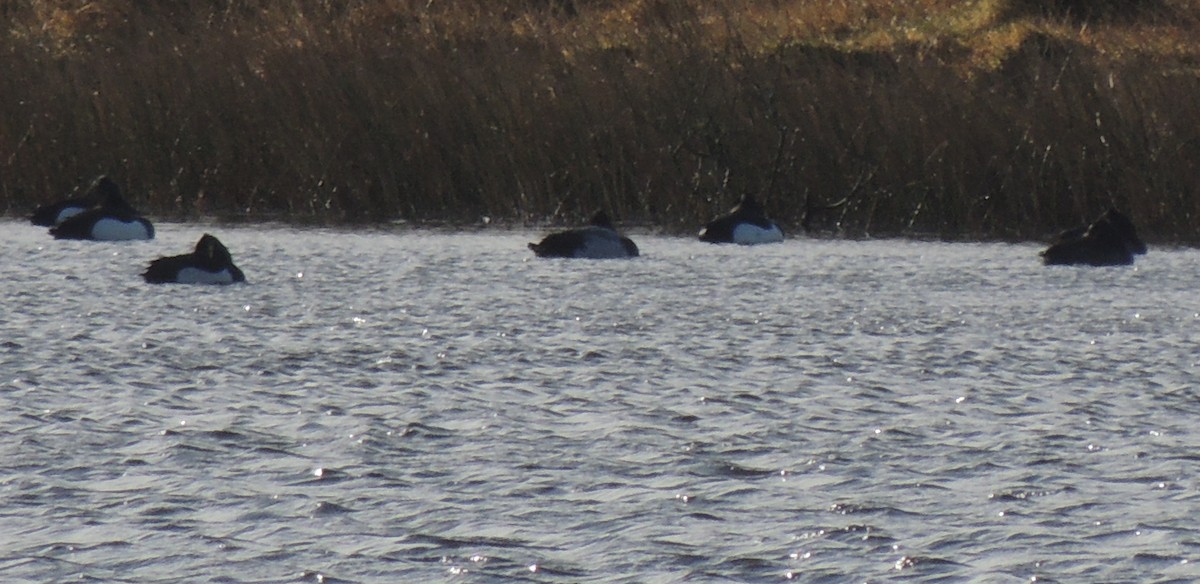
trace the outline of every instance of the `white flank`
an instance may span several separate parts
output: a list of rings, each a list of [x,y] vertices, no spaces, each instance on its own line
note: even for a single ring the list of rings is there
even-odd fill
[[[234,282],[233,277],[229,269],[223,269],[217,272],[211,272],[196,268],[188,267],[180,270],[177,275],[176,282],[184,284],[231,284]]]
[[[146,240],[151,238],[150,233],[144,224],[136,220],[128,222],[110,218],[104,218],[97,221],[92,228],[92,238],[96,240],[105,241]]]
[[[742,223],[733,228],[732,239],[734,243],[744,245],[752,245],[770,243],[775,243],[783,241],[783,235],[779,227],[773,224],[769,229],[765,229],[752,224]]]
[[[55,225],[59,225],[69,218],[82,213],[85,209],[81,207],[67,207],[60,211],[60,212],[55,219]]]
[[[610,230],[601,228],[590,228],[585,235],[583,245],[578,248],[575,253],[575,258],[600,259],[623,258],[630,257],[618,234]]]

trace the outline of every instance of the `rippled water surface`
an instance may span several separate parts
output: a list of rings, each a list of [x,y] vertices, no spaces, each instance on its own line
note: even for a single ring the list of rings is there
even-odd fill
[[[538,260],[524,246],[540,233],[354,232],[165,224],[151,243],[61,242],[22,222],[0,223],[0,453],[0,581],[417,582],[800,582],[923,581],[1038,582],[1191,581],[1200,579],[1200,506],[1199,251],[1154,249],[1133,268],[1043,268],[1034,246],[804,240],[751,249],[634,233],[644,257],[629,261]],[[231,287],[146,286],[138,275],[150,258],[187,252],[205,230],[224,240],[251,282]]]

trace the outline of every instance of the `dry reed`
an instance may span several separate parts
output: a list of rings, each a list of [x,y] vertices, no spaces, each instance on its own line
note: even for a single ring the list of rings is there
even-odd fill
[[[0,51],[6,70],[0,79],[0,201],[12,215],[79,188],[97,174],[111,173],[146,212],[160,217],[345,222],[572,222],[602,207],[621,220],[679,233],[689,232],[746,193],[755,193],[785,226],[856,237],[905,235],[951,239],[1038,239],[1115,205],[1128,211],[1153,242],[1197,243],[1200,163],[1200,29],[1196,1],[1105,2],[1103,10],[1081,14],[1077,2],[1032,3],[1028,0],[722,0],[419,0],[195,0],[164,5],[126,0],[0,0]]]

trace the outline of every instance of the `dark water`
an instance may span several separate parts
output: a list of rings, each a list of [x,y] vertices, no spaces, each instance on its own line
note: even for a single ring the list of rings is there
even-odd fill
[[[52,241],[42,230],[11,221],[0,225],[0,425],[6,429],[0,478],[0,581],[207,582],[879,582],[1188,582],[1200,579],[1198,339],[1197,251],[1152,250],[1134,269],[1042,268],[1033,246],[794,240],[760,248],[719,247],[679,238],[635,237],[645,257],[630,261],[536,260],[523,246],[540,233],[333,232],[268,227],[208,228],[226,243],[251,283],[232,287],[148,286],[137,276],[148,259],[187,251],[206,227],[162,224],[156,241],[109,244]]]

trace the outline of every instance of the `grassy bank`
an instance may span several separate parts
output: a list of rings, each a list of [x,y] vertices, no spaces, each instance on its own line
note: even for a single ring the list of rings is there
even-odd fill
[[[604,207],[622,221],[687,234],[746,192],[755,193],[785,226],[850,236],[920,235],[946,238],[1038,239],[1115,205],[1127,210],[1152,242],[1200,243],[1200,0],[964,0],[388,0],[191,0],[164,9],[131,0],[0,0],[0,57],[7,71],[0,78],[0,208],[18,215],[107,171],[126,187],[132,201],[151,215],[173,218],[273,218],[299,222],[441,221],[570,222]]]

